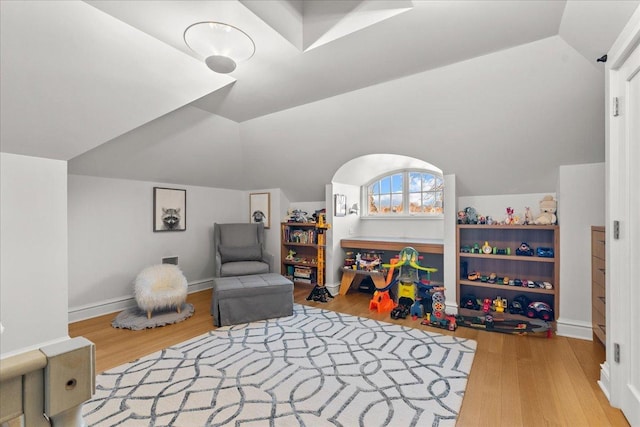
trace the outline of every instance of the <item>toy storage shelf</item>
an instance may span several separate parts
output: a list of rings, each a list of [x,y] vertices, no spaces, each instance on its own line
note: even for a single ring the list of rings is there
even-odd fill
[[[457,252],[457,293],[459,302],[465,294],[472,294],[480,299],[489,298],[494,299],[499,296],[509,301],[517,295],[524,294],[532,301],[542,301],[553,307],[555,320],[559,317],[559,227],[555,225],[481,225],[459,224],[456,230]],[[502,278],[547,282],[551,283],[552,289],[533,288],[468,280],[467,274],[475,271],[481,275],[489,275],[493,273]],[[510,249],[512,255],[501,255],[461,252],[462,247],[473,247],[476,243],[482,246],[485,242],[499,249]],[[515,255],[517,249],[524,241],[535,251],[538,247],[553,248],[554,257],[524,256]],[[491,312],[492,315],[513,319],[525,319],[526,317],[515,314]],[[460,308],[461,314],[480,315],[484,312]]]
[[[318,284],[318,279],[322,280],[324,273],[324,250],[324,228],[320,228],[316,223],[307,223],[283,222],[281,225],[281,274],[296,283],[309,284]],[[294,260],[287,259],[290,250],[295,251]]]
[[[503,291],[507,292],[526,293],[534,293],[554,295],[555,291],[552,289],[550,290],[538,288],[531,288],[519,286],[513,286],[474,281],[464,280],[460,279],[460,285],[466,285],[475,286],[481,288],[497,289]]]
[[[495,259],[500,259],[516,261],[531,262],[545,262],[554,263],[556,259],[552,258],[548,258],[531,256],[503,255],[481,254],[460,253],[460,258],[472,258]]]

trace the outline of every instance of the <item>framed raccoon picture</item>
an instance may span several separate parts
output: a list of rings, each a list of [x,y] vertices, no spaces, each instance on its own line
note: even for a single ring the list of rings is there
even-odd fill
[[[168,188],[154,187],[153,206],[153,232],[176,231],[186,231],[186,190],[182,189],[172,189]]]
[[[249,204],[250,223],[263,223],[265,229],[270,228],[270,193],[250,193]]]

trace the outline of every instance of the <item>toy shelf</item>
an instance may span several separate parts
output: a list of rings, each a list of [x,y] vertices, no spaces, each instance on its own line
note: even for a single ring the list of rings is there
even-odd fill
[[[555,258],[532,256],[505,255],[482,254],[460,253],[460,258],[477,258],[496,259],[500,259],[512,261],[535,262],[546,262],[553,263],[555,262]]]
[[[553,310],[555,319],[559,318],[559,227],[555,225],[540,226],[534,225],[490,225],[458,224],[456,230],[457,254],[457,264],[458,272],[456,281],[458,301],[465,295],[472,294],[480,299],[501,297],[509,299],[521,294],[525,295],[532,301],[540,301],[549,304]],[[467,280],[467,275],[473,272],[487,276],[493,273],[497,276],[513,279],[547,282],[552,283],[553,289],[533,288]],[[553,257],[526,256],[516,255],[515,251],[523,243],[527,243],[534,251],[538,248],[549,248],[553,250]],[[460,250],[472,248],[476,245],[483,246],[486,242],[490,247],[502,250],[509,248],[511,255],[505,255],[463,252]],[[490,312],[493,316],[504,315],[505,318],[523,320],[526,316]],[[481,310],[476,313],[467,313],[476,310],[460,309],[469,315],[476,316],[485,315]]]
[[[307,247],[316,248],[319,246],[316,244],[299,243],[295,242],[284,242],[287,246],[298,247]]]
[[[324,284],[325,231],[328,226],[315,223],[281,222],[281,274],[286,277],[297,283],[320,285]],[[290,251],[295,252],[294,259],[286,259]]]
[[[302,266],[317,267],[317,263],[312,262],[296,261],[287,260],[283,260],[283,262],[282,263],[286,265],[298,266]]]
[[[527,287],[498,284],[489,283],[476,281],[472,281],[460,279],[459,281],[460,285],[467,285],[485,288],[504,290],[504,291],[522,293],[534,293],[554,295],[555,293],[554,289],[531,288]]]

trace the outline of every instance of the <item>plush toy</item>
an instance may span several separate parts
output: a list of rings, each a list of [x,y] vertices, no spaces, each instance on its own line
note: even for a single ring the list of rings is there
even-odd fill
[[[551,195],[546,195],[540,202],[540,215],[535,219],[534,223],[537,225],[551,225],[556,224],[557,218],[555,214],[557,206],[556,202]]]
[[[533,224],[533,219],[532,214],[529,207],[525,207],[524,222],[525,225],[528,225]]]
[[[514,209],[510,207],[508,207],[507,206],[506,211],[507,214],[504,222],[506,225],[510,225],[515,224],[514,213]]]

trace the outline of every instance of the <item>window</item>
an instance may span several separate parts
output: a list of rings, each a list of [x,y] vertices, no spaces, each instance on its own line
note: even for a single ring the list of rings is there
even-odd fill
[[[420,170],[406,170],[393,172],[366,184],[362,187],[362,191],[366,198],[365,209],[362,216],[375,217],[395,217],[422,216],[441,217],[443,213],[444,180],[442,174],[437,172]]]

